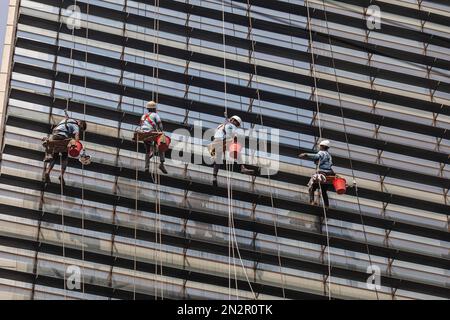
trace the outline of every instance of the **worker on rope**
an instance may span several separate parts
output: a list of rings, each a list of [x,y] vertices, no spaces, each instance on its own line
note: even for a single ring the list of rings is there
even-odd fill
[[[215,132],[213,142],[207,147],[212,157],[213,161],[213,182],[214,186],[217,186],[217,177],[220,167],[221,163],[224,159],[223,156],[226,151],[229,144],[237,141],[237,132],[238,128],[242,126],[242,121],[240,117],[235,115],[230,118],[226,120],[226,122],[218,126]],[[239,153],[236,160],[240,165],[240,172],[246,174],[251,174],[255,171],[247,168],[246,168],[242,161],[242,157]]]
[[[86,130],[87,126],[86,122],[82,120],[77,120],[66,117],[56,125],[52,131],[52,134],[49,138],[46,145],[46,156],[43,162],[48,162],[50,163],[45,173],[44,179],[46,183],[50,183],[50,174],[57,160],[59,154],[61,154],[61,174],[59,178],[61,184],[64,185],[64,174],[66,170],[68,162],[68,156],[67,145],[72,139],[76,142],[80,141],[80,136],[82,132]],[[51,145],[57,143],[58,141],[62,142],[62,150],[65,151],[55,152],[55,148],[51,148]],[[66,143],[62,141],[67,141]]]
[[[314,205],[314,195],[316,190],[320,188],[321,189],[324,205],[327,209],[329,206],[329,201],[327,192],[330,185],[327,182],[327,177],[336,176],[332,168],[333,164],[332,162],[332,158],[329,152],[330,142],[329,140],[322,140],[319,144],[319,152],[313,154],[303,153],[298,156],[301,158],[307,158],[313,160],[318,166],[318,170],[311,178],[308,184],[309,189],[309,193],[310,203]]]
[[[150,161],[156,151],[156,140],[160,134],[164,134],[162,121],[157,113],[157,104],[153,101],[149,101],[146,105],[147,112],[142,115],[140,122],[140,131],[146,133],[152,132],[156,134],[143,141],[144,143],[146,152],[145,161],[145,170],[148,174]],[[159,168],[164,174],[168,174],[164,164],[165,160],[165,152],[159,151],[160,163]]]

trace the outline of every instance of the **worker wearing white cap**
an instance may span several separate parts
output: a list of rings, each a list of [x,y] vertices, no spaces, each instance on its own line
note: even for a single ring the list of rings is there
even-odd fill
[[[157,106],[156,102],[152,101],[148,101],[146,105],[147,112],[141,117],[140,124],[140,130],[143,132],[150,132],[154,131],[163,133],[163,125],[161,120],[156,110]],[[146,151],[145,164],[145,171],[148,172],[149,170],[149,164],[150,160],[153,156],[155,147],[154,139],[148,139],[144,141]],[[164,165],[165,159],[165,152],[159,152],[160,159],[160,163],[159,168],[163,173],[167,174],[167,171]]]
[[[320,188],[322,191],[322,196],[324,203],[325,207],[329,207],[329,202],[327,192],[329,185],[325,183],[323,183],[327,176],[334,176],[335,174],[332,168],[333,165],[332,158],[329,152],[330,142],[329,140],[322,140],[319,144],[319,152],[315,153],[316,154],[303,153],[298,156],[301,158],[305,158],[313,160],[318,166],[318,171],[312,178],[309,184],[309,189],[310,201],[312,205],[314,202],[314,194],[316,190]],[[318,184],[322,182],[321,186]]]
[[[231,141],[236,138],[238,129],[242,124],[242,120],[238,115],[234,115],[225,122],[217,127],[214,137],[214,141],[209,145],[209,150],[214,159],[213,182],[214,185],[217,186],[217,175],[220,168],[220,163],[217,163],[218,161],[216,152],[221,150],[220,149],[222,145],[222,151],[225,152],[226,148],[227,142]],[[240,159],[239,157],[237,161],[241,163],[240,169],[242,173],[247,174],[254,173],[254,171],[250,169],[247,169]],[[237,156],[240,157],[240,155]]]

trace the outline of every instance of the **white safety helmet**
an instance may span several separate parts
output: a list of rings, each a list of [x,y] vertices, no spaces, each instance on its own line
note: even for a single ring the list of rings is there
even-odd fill
[[[149,101],[148,103],[147,101],[146,108],[149,109],[156,109],[156,105],[157,105],[155,101]]]
[[[330,147],[330,141],[328,140],[323,140],[319,143],[319,147],[320,146]]]
[[[240,127],[242,123],[242,121],[240,117],[235,115],[236,116],[232,116],[230,119],[230,120],[234,120],[237,121],[237,122]]]

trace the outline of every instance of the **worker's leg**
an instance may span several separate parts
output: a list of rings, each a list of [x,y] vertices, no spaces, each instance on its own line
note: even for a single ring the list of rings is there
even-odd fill
[[[208,149],[210,153],[213,160],[213,185],[217,187],[217,177],[220,167],[220,162],[223,161],[223,157],[224,143],[223,139],[215,139],[208,147]]]
[[[253,174],[255,171],[246,167],[243,162],[241,154],[238,154],[237,159],[237,161],[240,165],[240,172],[244,174]]]
[[[65,173],[68,163],[68,153],[66,152],[62,153],[61,154],[61,174],[59,178],[60,182],[64,187],[65,184],[64,177],[64,173]]]
[[[323,184],[321,184],[321,192],[324,204],[324,205],[327,209],[329,206],[329,201],[327,192],[329,187],[329,184],[325,183]]]
[[[145,171],[148,172],[149,172],[149,168],[150,160],[153,156],[153,149],[152,142],[149,141],[145,141],[144,144],[146,153],[145,156]]]
[[[58,153],[53,153],[53,155],[51,155],[51,159],[49,164],[45,173],[44,181],[47,183],[51,182],[50,181],[50,174],[54,166],[55,165],[58,158]]]
[[[216,163],[217,162],[214,162],[213,167],[213,185],[216,186],[217,186],[217,176],[220,168],[220,164]]]
[[[309,196],[310,204],[314,204],[315,198],[315,193],[318,188],[319,188],[319,184],[317,183],[312,183],[308,190],[309,192]]]
[[[53,153],[52,155],[53,148],[51,148],[48,146],[56,141],[64,140],[67,138],[64,136],[56,134],[51,134],[47,142],[46,147],[44,162],[51,162],[53,158]],[[56,155],[58,155],[57,152]]]
[[[167,174],[168,173],[166,169],[164,164],[165,160],[165,153],[163,152],[159,152],[160,159],[160,163],[159,168],[164,174]]]

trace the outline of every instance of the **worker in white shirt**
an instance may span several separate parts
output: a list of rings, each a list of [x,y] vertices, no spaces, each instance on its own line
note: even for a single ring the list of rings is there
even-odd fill
[[[140,123],[140,132],[159,132],[163,133],[163,125],[161,120],[158,114],[156,109],[157,105],[154,101],[149,101],[146,105],[147,112],[141,116]],[[157,136],[156,134],[154,138],[150,138],[144,141],[146,151],[145,162],[145,171],[148,173],[150,160],[153,156],[155,151],[155,140]],[[164,164],[165,160],[165,152],[159,152],[160,159],[160,163],[159,168],[163,173],[168,174]]]
[[[237,130],[242,126],[242,121],[240,117],[235,115],[230,118],[224,123],[218,126],[214,135],[214,140],[208,147],[214,161],[213,178],[213,182],[214,186],[217,186],[217,177],[220,167],[220,163],[218,157],[219,155],[223,160],[223,154],[226,152],[227,144],[237,139]],[[239,164],[241,162],[240,169],[241,173],[248,174],[254,173],[254,171],[245,167],[241,160],[240,153],[237,160]],[[221,153],[220,155],[217,153]]]

